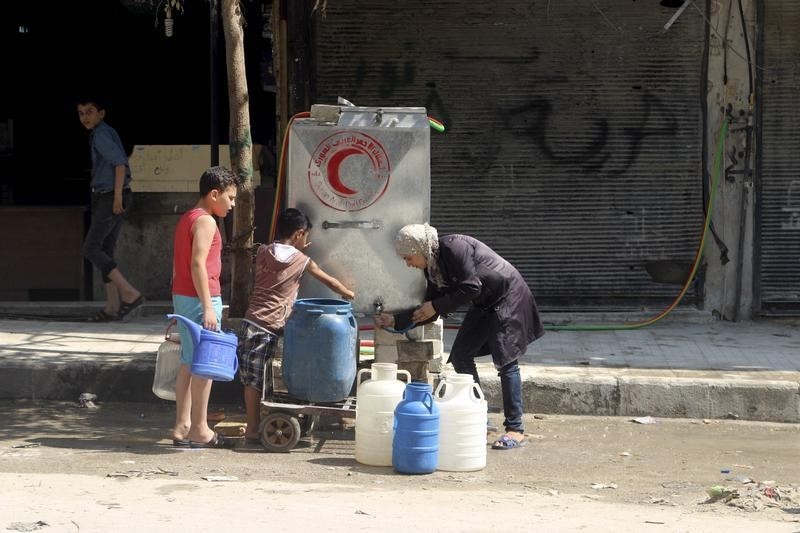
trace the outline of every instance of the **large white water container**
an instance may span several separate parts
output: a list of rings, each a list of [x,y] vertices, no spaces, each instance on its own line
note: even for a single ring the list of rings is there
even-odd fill
[[[398,370],[395,363],[373,363],[370,369],[361,369],[357,375],[357,390],[355,440],[355,458],[358,463],[375,466],[392,466],[392,450],[394,411],[396,406],[402,399],[406,384],[397,378],[404,374],[407,383],[411,380],[410,373],[405,370]],[[372,378],[362,382],[362,376],[368,373]]]
[[[448,471],[474,471],[483,469],[486,465],[486,433],[488,406],[480,387],[469,374],[449,374],[441,381],[433,394],[440,411],[440,439],[438,469]]]

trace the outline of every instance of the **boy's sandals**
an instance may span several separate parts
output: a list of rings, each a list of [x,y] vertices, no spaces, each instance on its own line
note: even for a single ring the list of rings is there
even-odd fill
[[[121,303],[117,317],[117,320],[122,320],[128,315],[135,310],[141,307],[144,303],[144,298],[142,294],[138,298],[131,302],[123,302]]]
[[[213,438],[209,441],[205,443],[193,441],[189,441],[189,446],[192,448],[232,448],[236,445],[234,439],[230,439],[219,433],[215,433]]]
[[[108,313],[104,310],[101,310],[95,315],[89,318],[88,321],[94,323],[107,322],[118,321],[118,315],[112,315]]]
[[[519,448],[524,446],[528,443],[523,440],[517,440],[511,437],[507,434],[504,434],[492,444],[492,449],[501,450],[509,450]]]

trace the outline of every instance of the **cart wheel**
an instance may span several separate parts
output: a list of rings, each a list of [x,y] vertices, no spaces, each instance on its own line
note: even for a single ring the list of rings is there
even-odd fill
[[[296,417],[286,413],[275,412],[268,415],[262,419],[260,431],[262,444],[268,451],[285,453],[291,451],[298,442],[301,435],[301,431],[300,424]]]
[[[305,436],[313,430],[316,424],[318,417],[314,415],[302,414],[298,417],[302,436]]]

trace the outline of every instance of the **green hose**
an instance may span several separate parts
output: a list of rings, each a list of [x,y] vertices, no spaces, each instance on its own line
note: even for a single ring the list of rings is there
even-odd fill
[[[724,119],[719,137],[712,172],[712,177],[703,230],[691,271],[680,292],[674,300],[671,305],[654,317],[638,322],[626,324],[599,324],[595,325],[585,324],[563,325],[545,325],[545,330],[556,331],[609,331],[637,329],[652,325],[666,316],[677,306],[687,291],[696,274],[701,259],[706,238],[710,224],[712,210],[719,180],[721,176],[724,150],[724,141],[727,135],[728,129],[728,122]]]

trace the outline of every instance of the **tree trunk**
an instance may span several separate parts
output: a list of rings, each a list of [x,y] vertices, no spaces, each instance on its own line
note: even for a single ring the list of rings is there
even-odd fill
[[[244,56],[243,29],[242,25],[243,19],[238,0],[222,0],[222,9],[221,13],[226,46],[227,73],[230,115],[229,126],[229,141],[232,170],[237,174],[241,182],[236,199],[236,205],[233,211],[233,258],[232,289],[229,317],[243,317],[247,308],[252,280],[252,258],[250,250],[253,244],[253,228],[254,210],[252,178],[253,174],[252,155],[252,142],[249,115],[248,95]]]

